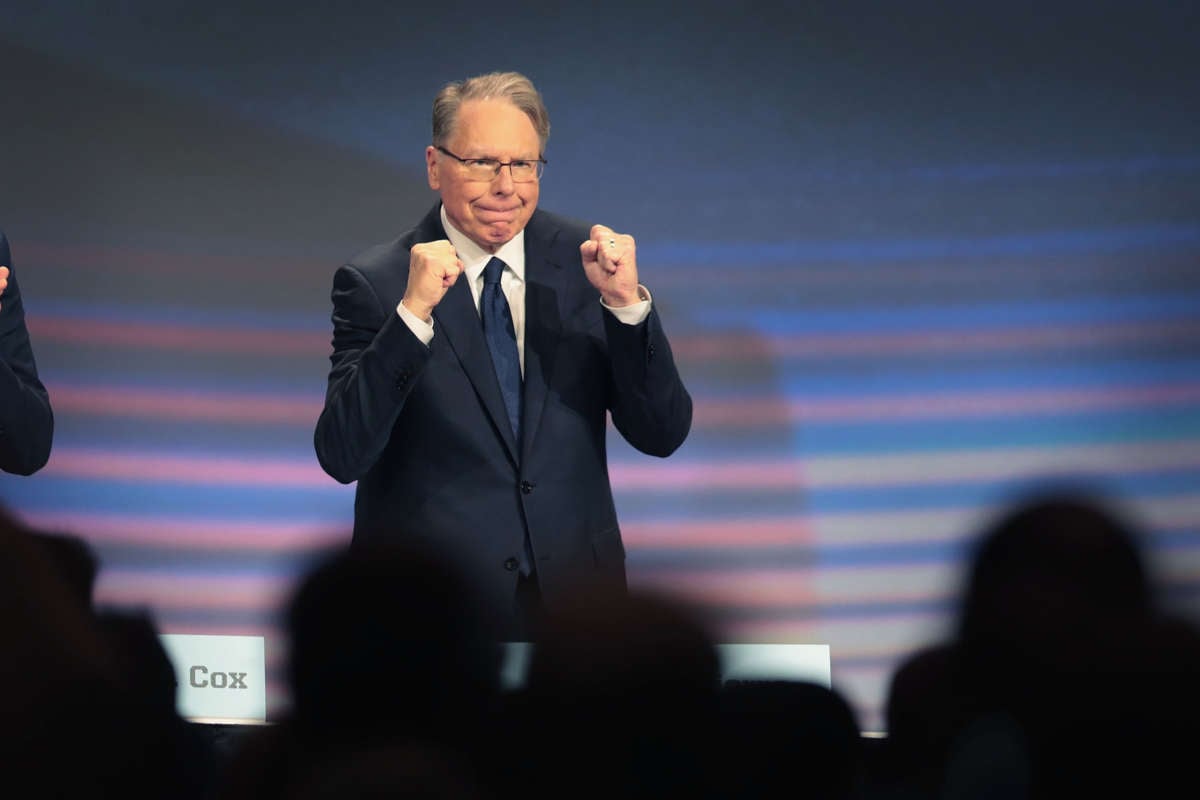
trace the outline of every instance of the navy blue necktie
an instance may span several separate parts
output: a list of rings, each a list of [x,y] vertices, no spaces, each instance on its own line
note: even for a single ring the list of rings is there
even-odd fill
[[[505,262],[493,257],[484,268],[484,285],[481,298],[481,316],[485,336],[515,438],[520,443],[521,392],[522,377],[514,327],[510,309],[500,284]]]

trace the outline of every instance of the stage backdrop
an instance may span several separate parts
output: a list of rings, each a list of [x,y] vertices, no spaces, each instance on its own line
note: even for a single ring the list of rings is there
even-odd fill
[[[829,643],[833,681],[859,709],[863,728],[877,730],[888,677],[900,657],[942,633],[953,614],[967,544],[996,509],[1025,487],[1051,478],[1083,479],[1110,493],[1148,529],[1147,549],[1169,602],[1194,605],[1200,590],[1200,79],[1197,10],[1175,3],[881,3],[536,3],[507,8],[453,0],[429,5],[208,2],[0,2],[0,225],[9,235],[40,365],[57,415],[52,461],[34,478],[0,477],[0,499],[31,522],[84,535],[101,556],[100,603],[151,608],[163,632],[267,635],[271,715],[287,707],[277,611],[312,558],[348,538],[353,494],[321,472],[310,444],[328,369],[332,271],[362,247],[397,236],[433,204],[423,167],[431,98],[444,82],[491,69],[520,69],[541,87],[553,118],[542,206],[636,235],[641,275],[654,296],[697,404],[691,438],[670,460],[648,459],[613,437],[612,471],[634,581],[688,594],[712,613],[722,640]]]

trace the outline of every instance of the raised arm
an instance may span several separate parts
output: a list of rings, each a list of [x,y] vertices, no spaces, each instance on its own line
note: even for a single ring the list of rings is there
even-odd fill
[[[29,476],[48,462],[53,434],[53,417],[48,394],[39,378],[25,321],[23,306],[16,278],[11,269],[11,258],[7,241],[0,233],[0,350],[0,471]]]

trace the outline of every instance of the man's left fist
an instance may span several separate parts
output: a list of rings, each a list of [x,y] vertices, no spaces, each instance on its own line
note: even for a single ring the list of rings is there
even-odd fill
[[[581,244],[580,251],[585,272],[590,282],[600,293],[606,305],[615,308],[630,305],[640,300],[636,261],[636,245],[632,236],[617,233],[605,226],[597,224],[592,226],[589,239]]]

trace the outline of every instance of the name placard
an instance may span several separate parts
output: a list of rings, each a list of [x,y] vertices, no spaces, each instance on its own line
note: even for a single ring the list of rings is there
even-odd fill
[[[812,682],[831,688],[831,665],[829,644],[730,643],[717,644],[721,665],[722,681],[739,680],[788,680]],[[518,642],[506,644],[502,666],[502,684],[506,689],[522,688],[534,645]]]
[[[723,680],[796,680],[820,684],[831,688],[831,666],[829,645],[819,644],[790,644],[729,643],[718,645],[721,659]]]
[[[174,667],[177,680],[176,704],[180,715],[192,721],[246,723],[266,721],[265,637],[259,636],[164,634],[160,639]]]

